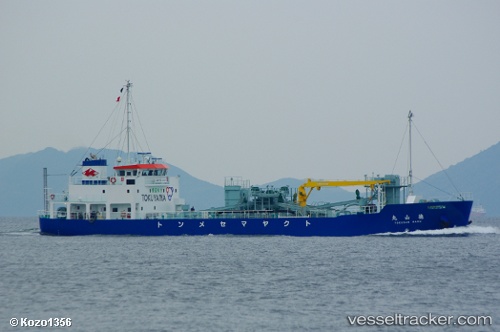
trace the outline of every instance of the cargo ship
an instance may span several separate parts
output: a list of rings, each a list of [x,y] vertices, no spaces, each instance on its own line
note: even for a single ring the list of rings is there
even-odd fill
[[[39,214],[40,234],[47,235],[76,236],[81,235],[132,235],[145,236],[178,235],[299,236],[359,236],[372,234],[410,232],[420,230],[433,230],[468,225],[473,201],[460,198],[454,201],[426,201],[414,195],[412,188],[412,175],[411,166],[408,177],[393,175],[365,177],[360,180],[318,180],[308,179],[296,189],[285,186],[278,188],[252,186],[249,181],[239,177],[229,177],[224,180],[224,207],[195,211],[181,196],[179,177],[168,175],[169,166],[148,152],[133,153],[129,151],[131,108],[130,96],[132,83],[128,80],[124,87],[125,111],[127,118],[124,122],[127,147],[125,160],[117,157],[114,166],[108,165],[108,160],[98,154],[90,154],[81,161],[77,170],[71,173],[67,190],[61,193],[50,192],[47,185],[47,172],[44,168],[44,186],[45,208]],[[324,187],[356,187],[351,200],[318,204],[308,204],[311,193]],[[407,117],[411,128],[412,112]]]

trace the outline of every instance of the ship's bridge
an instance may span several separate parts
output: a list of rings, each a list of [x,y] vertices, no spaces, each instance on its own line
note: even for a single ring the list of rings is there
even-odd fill
[[[116,176],[121,178],[125,177],[150,176],[167,176],[168,166],[160,162],[161,158],[151,158],[151,152],[139,152],[138,155],[142,157],[142,162],[132,163],[125,165],[118,165],[113,167]],[[118,164],[121,160],[121,158],[118,158]]]
[[[138,176],[136,175],[143,176],[165,176],[168,170],[168,166],[164,164],[132,164],[130,165],[117,166],[113,167],[115,171],[116,176]]]
[[[169,182],[167,174],[168,166],[164,164],[154,163],[150,164],[148,163],[144,164],[138,163],[140,164],[133,164],[117,166],[113,167],[116,175],[110,178],[111,184],[120,184],[135,185],[137,179],[141,179],[145,185],[155,185],[166,184]]]
[[[81,177],[77,177],[72,180],[73,184],[92,185],[103,185],[119,183],[135,184],[135,178],[142,177],[149,178],[154,182],[158,180],[158,177],[167,177],[168,166],[162,163],[138,163],[114,166],[114,176],[108,177],[107,174],[107,163],[106,159],[92,159],[86,158],[82,163],[82,168]],[[147,179],[146,182],[150,182]]]

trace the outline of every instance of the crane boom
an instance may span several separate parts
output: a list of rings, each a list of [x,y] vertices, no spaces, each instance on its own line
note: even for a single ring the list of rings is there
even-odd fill
[[[313,189],[319,190],[323,187],[333,187],[356,186],[369,186],[373,189],[377,185],[385,183],[390,183],[390,180],[338,180],[334,181],[326,180],[313,180],[309,179],[298,188],[298,203],[301,207],[305,207],[307,204],[307,200],[311,193]],[[306,192],[306,188],[310,189]]]

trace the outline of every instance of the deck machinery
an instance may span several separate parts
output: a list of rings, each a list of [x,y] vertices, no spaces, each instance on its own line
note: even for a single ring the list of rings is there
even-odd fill
[[[363,180],[343,180],[339,181],[319,180],[308,180],[297,188],[293,189],[288,186],[282,186],[278,188],[271,186],[262,187],[250,185],[249,181],[238,177],[225,178],[225,206],[212,209],[221,214],[230,214],[235,217],[246,216],[261,217],[298,216],[335,217],[342,215],[377,213],[387,204],[400,204],[402,200],[402,188],[406,187],[401,181],[400,177],[396,175],[387,175]],[[324,187],[344,187],[347,186],[357,186],[366,189],[363,198],[358,188],[353,195],[353,199],[339,202],[308,205],[307,200],[313,190],[320,190]]]

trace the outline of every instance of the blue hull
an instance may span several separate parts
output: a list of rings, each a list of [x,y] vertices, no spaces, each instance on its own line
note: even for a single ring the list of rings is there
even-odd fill
[[[472,201],[458,201],[454,202],[440,202],[392,205],[385,206],[380,213],[347,215],[331,218],[286,217],[263,219],[243,219],[239,218],[231,219],[226,218],[216,219],[191,219],[187,218],[177,219],[131,219],[107,220],[99,219],[91,221],[82,219],[52,219],[40,217],[39,221],[41,234],[70,236],[79,235],[128,235],[153,236],[168,235],[172,236],[185,235],[276,235],[297,236],[356,236],[383,233],[391,233],[421,230],[431,230],[462,226],[468,225],[472,205]]]

